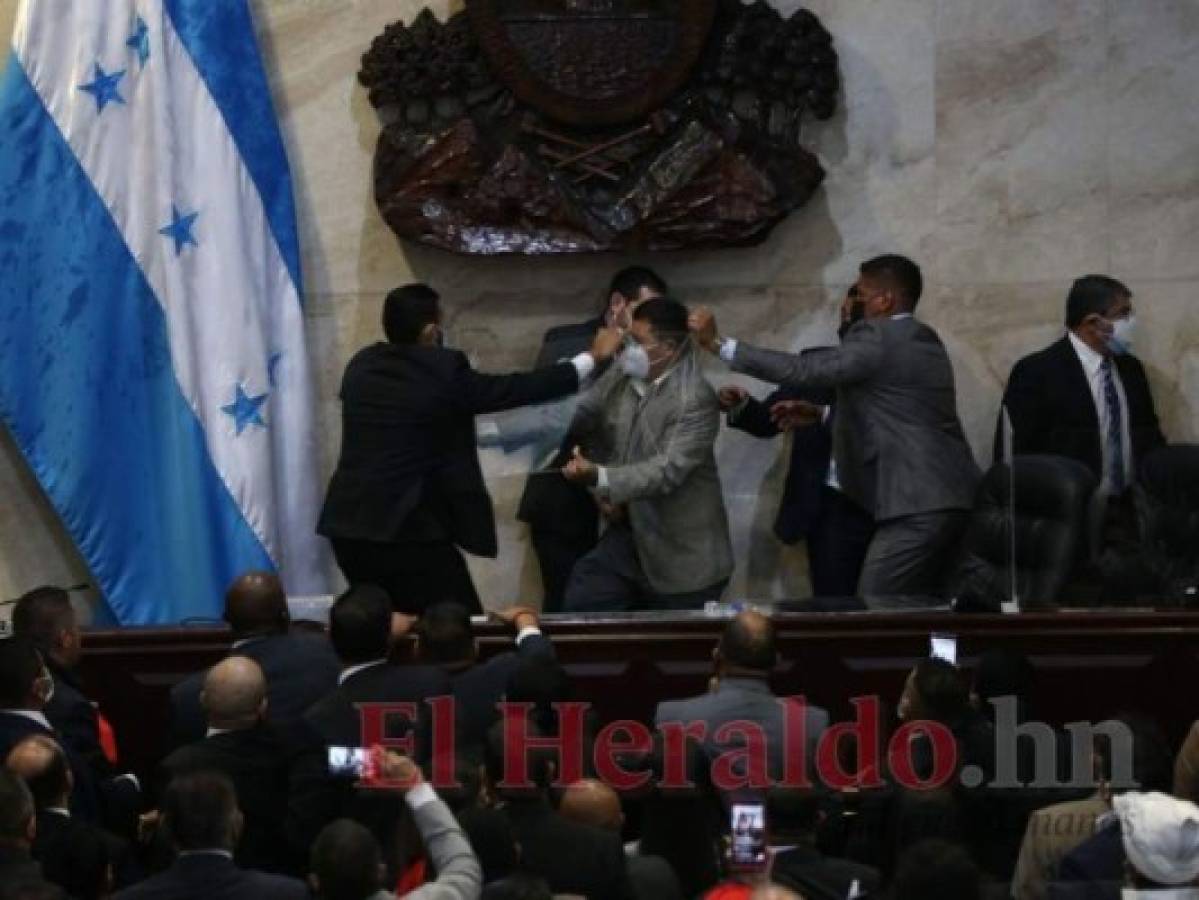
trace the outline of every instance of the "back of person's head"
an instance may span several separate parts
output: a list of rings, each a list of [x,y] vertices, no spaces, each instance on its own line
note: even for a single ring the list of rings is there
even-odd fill
[[[310,857],[310,883],[316,896],[324,900],[365,900],[378,892],[383,872],[382,856],[379,844],[369,830],[359,823],[349,819],[339,819],[324,826],[312,846]]]
[[[632,320],[646,322],[657,341],[678,346],[682,344],[689,336],[687,307],[675,300],[664,296],[659,296],[641,303],[633,313]]]
[[[12,613],[12,628],[15,635],[25,637],[34,643],[43,654],[60,654],[65,648],[74,658],[68,661],[74,663],[78,655],[78,632],[75,612],[66,589],[54,586],[42,586],[29,591],[17,600]]]
[[[1128,736],[1128,741],[1114,740],[1101,729],[1095,734],[1094,749],[1098,777],[1109,783],[1113,792],[1136,791],[1170,793],[1173,785],[1174,754],[1168,739],[1159,725],[1148,717],[1135,713],[1123,713],[1113,720]],[[1131,753],[1131,760],[1114,758],[1114,754]],[[1124,782],[1120,772],[1131,772],[1131,783]]]
[[[285,632],[290,624],[286,593],[278,576],[271,572],[253,571],[239,576],[226,591],[224,617],[233,631],[235,638]]]
[[[515,760],[509,763],[504,721],[495,723],[487,732],[484,748],[484,768],[490,789],[497,798],[512,800],[544,797],[557,774],[559,757],[553,748],[542,746],[526,747],[524,757],[525,782],[517,777],[520,769]],[[513,782],[506,782],[510,773],[513,778]]]
[[[104,833],[98,829],[84,828],[72,830],[69,838],[56,843],[52,852],[44,855],[41,861],[44,877],[65,890],[75,900],[98,900],[111,895],[114,878],[114,859]]]
[[[493,808],[476,807],[464,810],[457,815],[458,822],[467,836],[483,871],[484,884],[493,882],[512,874],[519,864],[519,852],[510,819],[501,810]]]
[[[73,785],[71,771],[64,751],[50,736],[36,733],[24,739],[14,746],[9,753],[6,763],[7,768],[22,778],[28,786],[36,808],[41,809],[64,806],[71,794]]]
[[[921,660],[915,667],[913,684],[920,704],[920,715],[951,727],[959,723],[967,710],[969,701],[969,692],[961,672],[954,665],[940,658],[930,657]]]
[[[175,777],[165,790],[160,806],[162,827],[175,847],[181,852],[199,850],[234,850],[240,835],[242,820],[233,783],[225,774],[213,771],[199,771]]]
[[[913,261],[905,256],[894,254],[887,254],[870,259],[860,265],[861,274],[879,282],[895,293],[901,303],[902,308],[908,311],[915,311],[923,291],[923,280],[920,267]]]
[[[624,821],[620,798],[612,787],[596,779],[582,779],[567,786],[563,792],[559,801],[559,812],[563,817],[575,822],[603,830],[620,834]]]
[[[720,660],[728,668],[767,673],[773,669],[777,662],[776,630],[770,618],[755,611],[744,611],[736,615],[726,626],[718,646]]]
[[[267,686],[265,676],[259,664],[254,659],[235,655],[223,660],[211,668],[206,676],[200,698],[210,727],[228,730],[249,728],[265,717],[267,705]]]
[[[336,599],[330,611],[330,639],[337,656],[347,666],[387,657],[389,651],[392,608],[390,597],[383,589],[374,585],[364,584],[351,587]]]
[[[627,301],[636,301],[640,299],[644,290],[656,296],[662,296],[668,293],[667,283],[658,274],[648,267],[640,266],[629,266],[619,271],[613,276],[609,288],[609,295],[618,294]]]
[[[414,344],[419,342],[425,329],[430,325],[438,324],[440,320],[439,295],[429,285],[414,283],[395,288],[386,296],[383,313],[383,328],[388,341],[394,344]]]
[[[1128,287],[1121,282],[1108,276],[1092,274],[1081,277],[1074,282],[1068,295],[1066,306],[1066,326],[1071,329],[1077,328],[1091,315],[1106,316],[1117,302],[1132,296]]]
[[[548,884],[542,877],[528,873],[519,872],[508,876],[499,881],[486,884],[480,896],[482,900],[553,900],[553,895]]]
[[[27,845],[32,843],[34,832],[35,808],[32,795],[26,783],[15,773],[5,768],[0,768],[0,845]]]
[[[814,837],[824,816],[826,799],[818,790],[777,786],[770,789],[767,794],[767,818],[770,824],[772,841],[779,844],[805,841]]]
[[[0,641],[0,709],[10,709],[43,708],[48,690],[39,690],[39,682],[45,670],[42,657],[35,644],[28,637],[14,636]]]
[[[508,678],[505,693],[505,700],[510,703],[532,703],[530,717],[535,727],[545,732],[556,731],[558,719],[554,704],[570,700],[572,692],[569,677],[560,663],[552,657],[534,656],[521,659]]]
[[[474,637],[469,611],[459,603],[448,601],[430,605],[422,615],[418,627],[420,659],[429,663],[456,663],[473,659],[476,652]]]
[[[892,886],[892,900],[976,900],[982,895],[979,870],[966,851],[958,845],[940,840],[925,840],[911,846],[901,856]]]

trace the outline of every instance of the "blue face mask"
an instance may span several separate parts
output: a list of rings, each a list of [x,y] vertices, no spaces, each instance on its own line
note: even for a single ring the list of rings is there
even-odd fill
[[[1109,322],[1112,326],[1112,333],[1106,339],[1109,349],[1114,353],[1123,355],[1131,353],[1134,339],[1136,322],[1135,316],[1131,315]]]
[[[640,344],[634,341],[629,341],[620,355],[620,364],[622,372],[629,377],[642,380],[648,378],[651,368],[651,362],[647,350]]]

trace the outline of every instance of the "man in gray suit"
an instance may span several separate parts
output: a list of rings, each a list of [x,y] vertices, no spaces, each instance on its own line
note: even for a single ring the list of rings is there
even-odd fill
[[[655,715],[655,727],[659,728],[668,723],[703,723],[705,730],[701,745],[711,763],[727,752],[751,757],[753,743],[745,733],[744,727],[732,729],[728,739],[715,739],[721,728],[732,723],[743,723],[759,727],[765,739],[766,774],[776,784],[791,774],[786,771],[786,760],[798,761],[800,748],[787,746],[785,735],[803,736],[803,775],[810,780],[814,775],[818,742],[830,722],[827,711],[817,706],[801,705],[795,698],[779,698],[772,693],[769,682],[770,672],[778,662],[775,627],[768,617],[754,611],[741,612],[729,622],[713,654],[715,674],[712,692],[688,699],[660,702]],[[726,796],[740,796],[747,789],[717,784]],[[748,774],[738,769],[737,776]]]
[[[937,332],[912,317],[923,288],[919,266],[904,257],[889,254],[863,263],[854,290],[863,318],[847,332],[840,347],[811,350],[800,355],[766,350],[719,336],[712,313],[699,309],[690,320],[698,341],[727,361],[734,370],[793,388],[834,388],[837,398],[833,437],[833,456],[840,488],[876,521],[876,530],[868,550],[858,587],[862,597],[939,594],[944,571],[972,508],[979,473],[957,415],[953,369]]]
[[[594,487],[609,526],[594,549],[576,563],[565,592],[566,611],[617,611],[637,608],[668,609],[695,608],[719,598],[731,575],[733,560],[727,519],[713,448],[719,429],[720,408],[716,394],[701,373],[700,361],[688,334],[688,313],[682,303],[658,297],[637,306],[621,357],[581,399],[570,432],[579,445],[562,473],[568,480]]]

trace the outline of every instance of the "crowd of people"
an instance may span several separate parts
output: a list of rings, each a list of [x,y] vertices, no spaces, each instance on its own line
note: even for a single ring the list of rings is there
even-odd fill
[[[495,522],[476,447],[533,447],[535,462],[517,513],[528,526],[544,584],[542,610],[581,613],[700,608],[723,595],[734,568],[731,535],[714,449],[723,413],[729,426],[765,439],[793,431],[789,468],[774,532],[783,543],[806,542],[813,595],[886,605],[888,598],[907,598],[907,605],[940,605],[953,596],[952,574],[982,475],[960,424],[952,363],[937,332],[916,317],[924,283],[919,265],[901,255],[867,259],[844,300],[837,342],[795,353],[762,349],[720,333],[711,311],[684,307],[654,271],[634,266],[615,275],[597,317],[547,332],[533,372],[500,376],[477,373],[461,350],[446,347],[438,294],[423,284],[400,286],[386,298],[382,319],[387,340],[362,349],[348,364],[341,388],[343,430],[340,456],[319,522],[349,583],[381,584],[409,614],[447,595],[482,609],[462,554],[497,555]],[[1140,554],[1132,489],[1143,461],[1164,442],[1144,368],[1133,354],[1132,290],[1112,277],[1088,274],[1071,285],[1065,305],[1065,336],[1013,366],[994,438],[996,463],[1011,455],[1047,455],[1075,462],[1094,485],[1074,585],[1111,581],[1111,551],[1118,562]],[[705,349],[733,370],[778,387],[762,400],[737,383],[715,389],[704,373]]]
[[[520,606],[495,614],[512,629],[512,649],[481,658],[467,606],[443,601],[416,617],[395,612],[389,592],[371,584],[352,587],[334,602],[327,631],[290,622],[284,592],[274,575],[249,572],[231,586],[224,606],[233,641],[225,659],[173,686],[173,747],[153,770],[127,774],[118,763],[123,721],[113,734],[77,679],[81,635],[66,591],[43,587],[19,598],[13,634],[0,649],[0,898],[321,898],[339,900],[591,897],[596,900],[748,897],[925,900],[1119,898],[1128,890],[1179,898],[1199,898],[1199,724],[1176,753],[1155,726],[1130,712],[1080,736],[1036,721],[1033,667],[1017,652],[988,652],[968,674],[939,657],[918,661],[894,702],[899,720],[876,723],[892,738],[886,759],[871,759],[867,747],[828,737],[844,729],[827,711],[774,693],[770,675],[780,662],[772,619],[748,610],[730,619],[715,649],[708,691],[659,703],[648,742],[613,737],[613,727],[581,703],[536,612]]]

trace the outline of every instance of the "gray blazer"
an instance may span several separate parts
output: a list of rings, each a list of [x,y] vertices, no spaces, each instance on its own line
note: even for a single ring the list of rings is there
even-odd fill
[[[482,888],[482,870],[467,838],[448,807],[443,801],[437,800],[419,806],[414,812],[415,821],[433,867],[437,873],[436,879],[403,896],[417,900],[474,900],[480,896]],[[369,900],[380,900],[396,897],[392,892],[381,891]]]
[[[837,401],[833,432],[833,452],[841,489],[879,522],[921,513],[972,508],[980,475],[957,414],[953,368],[943,345],[933,328],[910,318],[861,321],[848,332],[840,347],[816,349],[797,355],[737,344],[732,368],[767,381],[795,388],[836,388]]]
[[[606,467],[609,501],[626,507],[641,567],[655,593],[670,594],[698,591],[728,579],[734,567],[727,515],[713,449],[721,422],[717,394],[703,376],[692,344],[688,341],[678,362],[659,383],[647,386],[644,398],[615,364],[581,398],[570,432],[594,461]]]
[[[715,692],[677,701],[665,701],[659,704],[655,716],[655,728],[667,722],[688,723],[698,721],[707,724],[703,747],[710,761],[733,748],[745,746],[742,734],[724,744],[712,740],[720,726],[737,721],[751,722],[760,726],[766,738],[766,754],[771,778],[782,779],[785,769],[785,729],[784,704],[790,699],[776,697],[765,680],[751,678],[727,677],[720,681]],[[810,778],[815,769],[816,753],[819,739],[830,723],[827,711],[817,706],[807,705],[804,714],[804,739],[805,769]]]

